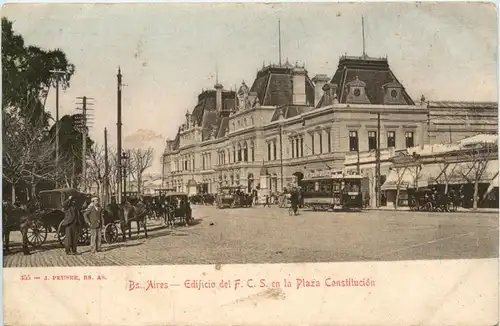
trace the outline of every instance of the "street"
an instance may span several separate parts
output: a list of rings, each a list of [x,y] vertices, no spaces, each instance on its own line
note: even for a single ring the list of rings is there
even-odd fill
[[[141,234],[138,240],[134,223],[132,240],[103,245],[103,253],[91,254],[88,246],[79,248],[80,255],[68,257],[50,233],[45,244],[29,256],[24,256],[20,251],[20,232],[13,232],[11,236],[13,253],[4,257],[3,267],[28,267],[132,265],[281,263],[379,261],[448,259],[498,258],[498,213],[422,213],[383,211],[367,211],[350,213],[301,211],[299,216],[289,216],[286,208],[245,208],[220,210],[210,206],[193,206],[193,214],[196,223],[188,227],[179,227],[173,230],[164,228],[158,221],[150,221],[148,240]]]

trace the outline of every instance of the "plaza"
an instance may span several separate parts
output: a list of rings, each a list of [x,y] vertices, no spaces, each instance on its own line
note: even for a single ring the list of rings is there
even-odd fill
[[[79,247],[80,256],[65,256],[63,248],[53,239],[27,257],[21,253],[19,232],[12,232],[13,253],[4,256],[3,267],[101,266],[162,265],[189,264],[242,264],[326,262],[392,261],[498,258],[498,212],[484,212],[426,213],[422,212],[370,210],[350,213],[301,211],[299,216],[288,216],[288,210],[276,207],[231,209],[219,210],[212,206],[193,206],[195,224],[188,227],[179,227],[173,230],[164,228],[156,219],[149,222],[149,238],[145,239],[143,233],[138,240],[135,233],[126,244],[119,242],[104,246],[102,253],[91,254],[88,247]]]

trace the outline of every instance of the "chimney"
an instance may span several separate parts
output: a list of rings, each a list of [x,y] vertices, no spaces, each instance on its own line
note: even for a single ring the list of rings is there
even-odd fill
[[[317,107],[320,101],[323,94],[323,86],[328,82],[329,78],[324,74],[318,74],[311,80],[313,81],[315,85],[315,89],[314,106]]]
[[[292,72],[293,78],[293,105],[306,105],[306,95],[305,91],[306,75],[306,70],[302,67],[295,67]]]
[[[332,104],[338,104],[339,102],[337,96],[337,89],[338,85],[335,83],[330,83],[330,93]]]
[[[338,101],[336,97],[337,88],[337,84],[333,83],[327,83],[323,85],[322,90],[324,91],[324,95],[323,106],[331,105],[336,103],[337,105]]]
[[[222,91],[223,87],[220,83],[216,83],[214,87],[216,90],[216,109],[218,113],[221,113],[222,111]]]

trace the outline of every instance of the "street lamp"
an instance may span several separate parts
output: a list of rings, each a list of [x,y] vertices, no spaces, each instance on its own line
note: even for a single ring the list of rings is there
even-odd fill
[[[129,160],[129,156],[126,152],[122,152],[121,159],[121,165],[123,169],[123,196],[127,201],[126,188],[126,180],[127,172],[126,168]]]

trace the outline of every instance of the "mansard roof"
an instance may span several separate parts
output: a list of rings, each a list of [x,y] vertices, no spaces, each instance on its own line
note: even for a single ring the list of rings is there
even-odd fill
[[[284,119],[288,119],[299,115],[308,111],[312,109],[312,107],[311,106],[291,105],[284,105],[286,106],[281,106],[276,108],[271,119],[271,122],[278,121],[280,118],[280,114],[282,113]]]
[[[347,95],[347,85],[352,82],[364,82],[366,94],[371,104],[385,104],[382,89],[384,85],[397,84],[401,85],[403,98],[406,105],[415,105],[415,104],[390,68],[387,58],[373,58],[366,56],[360,57],[342,56],[339,61],[338,67],[330,83],[337,85],[337,98],[340,103],[346,103]],[[324,95],[318,104],[318,107],[323,106]]]
[[[293,75],[292,75],[294,67],[287,62],[283,65],[271,65],[264,67],[258,72],[250,91],[257,93],[261,106],[278,106],[292,104],[293,94]],[[314,103],[314,85],[306,73],[305,83],[306,95],[306,103]]]

